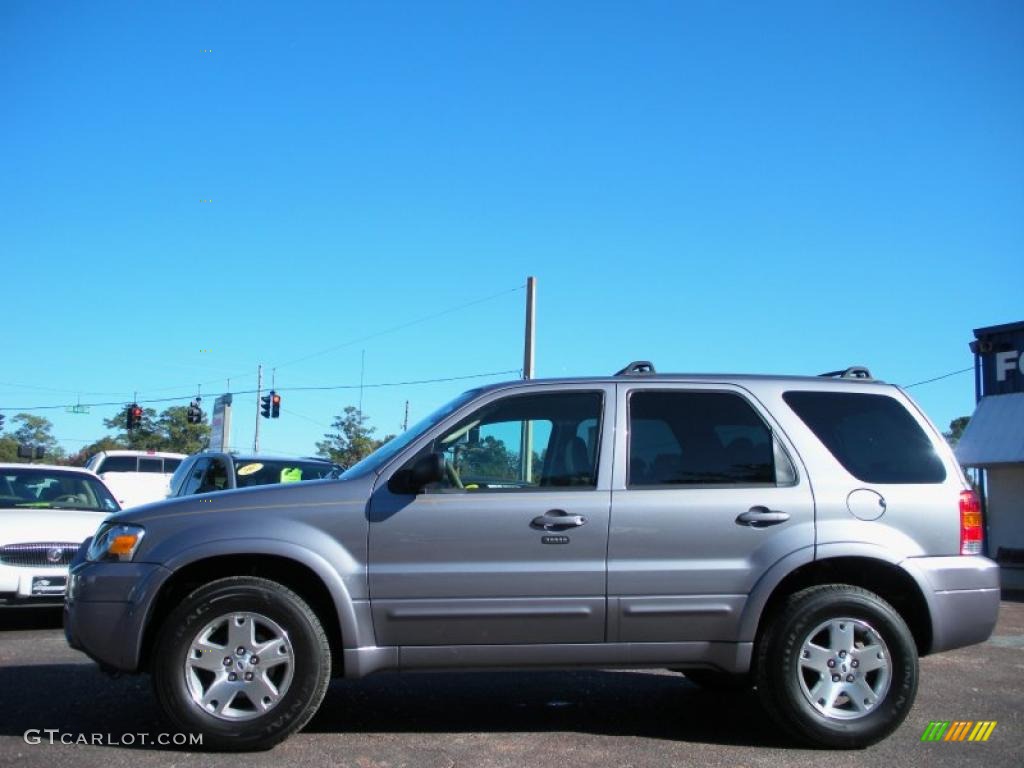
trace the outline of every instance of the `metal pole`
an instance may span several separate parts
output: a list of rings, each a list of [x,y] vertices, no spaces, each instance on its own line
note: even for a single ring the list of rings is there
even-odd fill
[[[262,379],[262,364],[258,365],[258,376],[256,404],[256,419],[253,449],[254,453],[259,453],[259,433],[261,413]]]
[[[522,374],[524,379],[531,379],[534,373],[535,311],[536,279],[531,276],[527,278],[526,297],[526,309],[523,370]],[[524,421],[522,425],[521,437],[520,474],[522,481],[526,483],[532,483],[533,433],[531,421]]]
[[[523,371],[522,375],[524,379],[532,379],[534,372],[534,365],[535,357],[534,353],[535,333],[535,307],[536,279],[531,276],[527,278],[526,295],[526,309]]]
[[[407,399],[405,402],[405,409],[402,429],[404,433],[408,428],[409,410],[409,402]]]

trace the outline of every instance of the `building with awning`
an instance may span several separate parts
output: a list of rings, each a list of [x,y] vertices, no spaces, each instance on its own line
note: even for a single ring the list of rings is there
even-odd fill
[[[969,345],[975,356],[976,409],[956,448],[956,455],[962,466],[980,469],[985,508],[987,554],[1001,564],[1003,588],[1024,589],[1024,322],[974,329],[975,340]]]

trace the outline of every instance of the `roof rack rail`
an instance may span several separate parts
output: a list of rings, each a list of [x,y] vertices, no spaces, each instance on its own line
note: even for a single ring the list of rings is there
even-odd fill
[[[634,361],[615,373],[615,376],[640,375],[647,375],[656,373],[653,363],[649,361]]]
[[[864,366],[852,366],[845,369],[819,374],[820,377],[850,379],[869,380],[873,380],[873,376],[868,368]]]

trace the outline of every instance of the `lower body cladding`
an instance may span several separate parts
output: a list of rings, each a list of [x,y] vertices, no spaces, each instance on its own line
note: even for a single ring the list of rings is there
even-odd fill
[[[732,673],[742,673],[750,669],[753,643],[695,642],[484,645],[375,647],[348,649],[344,651],[345,677],[362,677],[377,671],[394,670],[467,670],[497,668],[541,668],[562,669],[578,667],[658,668],[691,666],[713,668]]]

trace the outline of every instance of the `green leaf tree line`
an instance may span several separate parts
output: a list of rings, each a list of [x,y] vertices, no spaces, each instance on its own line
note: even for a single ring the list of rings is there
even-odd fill
[[[345,470],[367,456],[395,436],[388,435],[381,439],[373,438],[376,428],[368,426],[368,417],[355,406],[347,406],[340,415],[336,416],[331,426],[333,431],[324,434],[325,439],[316,444],[318,455],[337,463]]]

